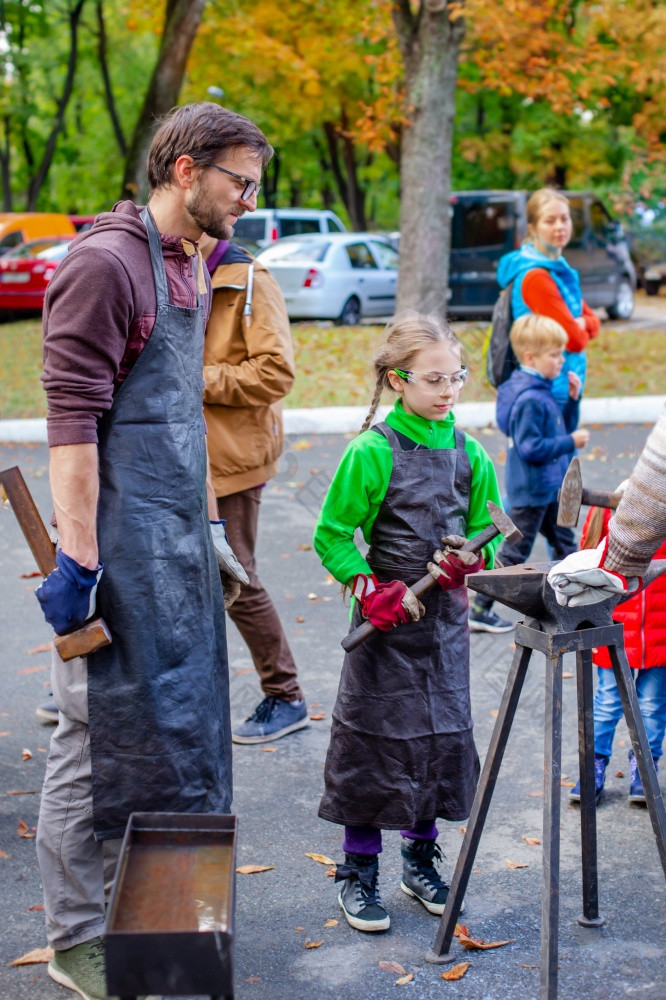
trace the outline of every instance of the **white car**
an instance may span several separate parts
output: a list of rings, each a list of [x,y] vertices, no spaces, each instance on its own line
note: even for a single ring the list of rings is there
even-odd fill
[[[365,233],[324,234],[288,237],[279,240],[261,252],[257,257],[269,269],[281,287],[290,319],[333,319],[339,324],[354,325],[367,316],[388,316],[394,311],[398,270],[398,253],[383,237]]]
[[[342,221],[332,211],[301,208],[281,208],[279,209],[258,209],[237,219],[234,228],[233,241],[254,253],[269,246],[280,238],[298,235],[335,232],[345,232],[346,228]]]

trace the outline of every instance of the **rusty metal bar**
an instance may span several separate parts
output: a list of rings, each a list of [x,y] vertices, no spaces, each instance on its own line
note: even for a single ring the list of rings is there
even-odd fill
[[[605,923],[605,919],[599,915],[596,818],[595,770],[594,759],[593,673],[592,649],[586,648],[576,653],[579,751],[581,841],[583,915],[577,919],[582,926],[599,927]]]
[[[461,908],[505,750],[531,656],[532,650],[517,643],[500,706],[472,807],[467,827],[433,948],[425,957],[427,961],[436,964],[445,964],[454,960],[450,950],[454,930]]]
[[[562,656],[546,657],[544,767],[543,852],[541,941],[541,1000],[556,1000],[558,975],[559,888],[560,831],[562,720]]]

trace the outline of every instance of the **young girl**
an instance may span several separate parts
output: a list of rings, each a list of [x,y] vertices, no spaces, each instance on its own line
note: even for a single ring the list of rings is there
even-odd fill
[[[386,328],[384,344],[373,360],[377,386],[361,434],[347,447],[326,498],[315,530],[314,545],[326,568],[356,596],[351,628],[368,618],[380,630],[345,657],[335,709],[319,816],[345,826],[345,864],[337,867],[336,881],[342,881],[339,901],[349,925],[363,931],[385,930],[391,924],[378,892],[378,855],[382,850],[381,829],[402,831],[403,890],[435,914],[442,913],[448,891],[433,863],[442,857],[437,841],[436,817],[459,821],[469,816],[479,770],[470,714],[468,608],[464,577],[482,566],[482,557],[454,551],[491,523],[485,501],[501,502],[494,468],[482,446],[455,428],[452,410],[467,377],[459,342],[448,326],[434,317],[409,313],[395,319]],[[399,396],[386,422],[369,429],[383,391],[389,387]],[[426,572],[426,565],[439,582],[419,603],[408,588]],[[353,542],[357,527],[371,545],[366,561]],[[486,565],[491,566],[499,538],[483,549]]]
[[[617,605],[613,613],[613,619],[624,624],[624,643],[629,666],[634,670],[637,697],[655,767],[662,754],[662,745],[666,731],[666,577],[662,575],[637,595]],[[606,768],[611,757],[613,740],[617,724],[623,715],[621,700],[607,648],[597,649],[593,658],[598,670],[598,683],[594,701],[595,789],[597,803],[603,792]],[[595,548],[607,534],[612,511],[601,508],[591,508],[583,528],[581,548]],[[645,797],[633,750],[629,749],[630,773],[629,802],[645,805]],[[580,780],[569,793],[573,801],[580,801]],[[654,555],[655,559],[666,559],[666,541]],[[618,492],[623,492],[627,483],[618,486]]]

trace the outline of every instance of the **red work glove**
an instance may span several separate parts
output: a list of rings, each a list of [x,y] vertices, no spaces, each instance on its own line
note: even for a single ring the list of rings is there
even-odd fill
[[[389,631],[399,624],[419,620],[425,613],[425,609],[405,583],[398,580],[382,583],[363,574],[357,574],[352,585],[352,592],[360,602],[363,615],[380,631]]]
[[[448,591],[465,585],[465,577],[484,568],[484,560],[481,554],[468,551],[461,549],[467,540],[460,535],[449,535],[441,539],[444,550],[437,550],[433,556],[433,561],[427,564],[428,570],[443,590]]]

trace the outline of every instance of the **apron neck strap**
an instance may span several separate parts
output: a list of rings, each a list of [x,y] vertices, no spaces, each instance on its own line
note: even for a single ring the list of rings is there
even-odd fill
[[[160,235],[150,210],[147,205],[139,215],[147,230],[153,274],[155,283],[157,304],[158,310],[161,305],[169,304],[169,293]]]

